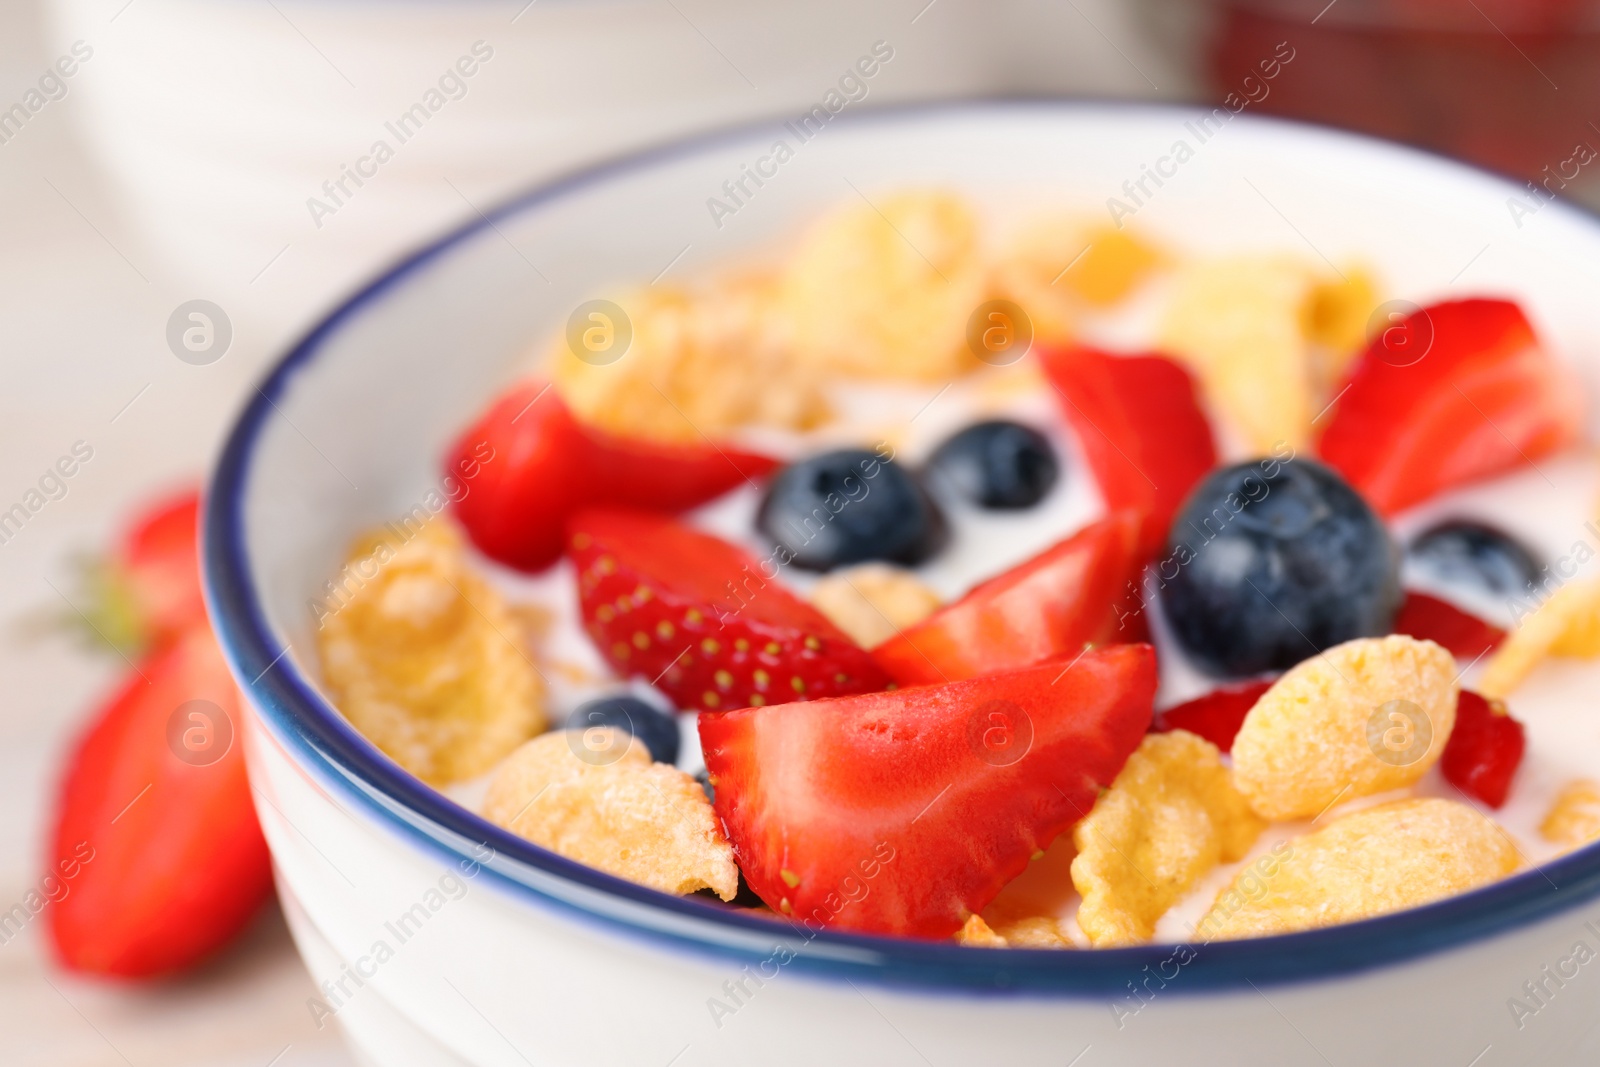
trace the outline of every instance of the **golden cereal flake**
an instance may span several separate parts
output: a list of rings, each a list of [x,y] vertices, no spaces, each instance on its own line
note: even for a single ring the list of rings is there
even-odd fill
[[[1046,916],[1032,916],[997,926],[994,931],[1008,947],[1021,948],[1070,949],[1077,946],[1063,933],[1059,920]]]
[[[1077,923],[1095,947],[1135,944],[1150,940],[1160,917],[1217,863],[1236,861],[1247,852],[1264,826],[1234,787],[1215,745],[1185,730],[1148,735],[1073,834],[1078,853],[1071,866],[1072,879],[1083,897]]]
[[[1523,682],[1537,664],[1551,654],[1589,658],[1600,655],[1600,577],[1569,581],[1558,589],[1514,627],[1501,645],[1488,659],[1476,688],[1485,697],[1504,700]]]
[[[941,606],[940,598],[909,571],[881,563],[869,563],[831,572],[817,582],[810,594],[810,600],[819,611],[863,648],[871,648],[894,636],[903,629],[925,619]]]
[[[1600,838],[1600,783],[1590,779],[1578,779],[1569,783],[1560,793],[1540,826],[1540,833],[1543,838],[1555,844],[1573,848],[1583,845]]]
[[[860,378],[940,382],[980,365],[966,345],[967,321],[985,297],[985,268],[979,251],[978,222],[969,204],[954,194],[932,191],[873,194],[872,203],[858,201],[819,221],[804,239],[783,274],[783,302],[794,323],[799,352],[805,362],[819,371]]]
[[[1222,893],[1195,930],[1203,941],[1264,936],[1329,926],[1419,906],[1502,878],[1516,870],[1520,855],[1511,839],[1489,819],[1470,806],[1440,797],[1394,801],[1346,815],[1320,830],[1291,840],[1274,853],[1272,864],[1253,863]]]
[[[1276,682],[1249,711],[1231,749],[1235,783],[1257,813],[1271,821],[1316,817],[1334,803],[1408,786],[1418,780],[1439,758],[1453,728],[1458,692],[1453,656],[1435,643],[1400,635],[1352,640],[1299,663]]]
[[[1379,301],[1376,281],[1368,271],[1359,267],[1347,267],[1343,277],[1324,278],[1313,284],[1302,306],[1302,330],[1312,345],[1312,375],[1320,406],[1334,397],[1349,366],[1365,350],[1370,318]]]
[[[995,295],[1015,302],[1029,314],[1036,338],[1060,343],[1072,339],[1074,319],[1083,306],[1106,308],[1124,299],[1159,266],[1163,258],[1155,248],[1128,230],[1094,223],[1074,215],[1052,215],[1030,220],[1002,250],[992,269],[991,288]]]
[[[574,860],[663,892],[685,894],[708,888],[730,901],[738,890],[738,874],[732,850],[701,787],[690,775],[670,765],[652,763],[642,744],[614,728],[598,727],[582,732],[555,731],[528,742],[511,755],[496,774],[484,799],[485,818],[539,845]]]
[[[550,365],[556,389],[582,422],[613,433],[668,442],[702,444],[706,438],[719,439],[748,426],[807,431],[830,418],[819,371],[796,358],[793,324],[780,305],[774,278],[751,274],[721,279],[694,291],[666,286],[648,288],[618,299],[632,324],[632,341],[621,356],[611,361],[580,358],[564,333],[554,339]]]
[[[360,732],[409,771],[430,782],[447,783],[479,775],[545,725],[542,684],[528,656],[522,625],[500,595],[468,565],[459,532],[446,519],[434,518],[406,537],[412,527],[394,524],[357,542],[319,616],[318,643],[325,681],[335,704]]]
[[[955,936],[957,943],[967,947],[993,948],[1003,948],[1007,946],[1006,940],[989,927],[981,916],[973,913],[960,930]]]
[[[1162,347],[1189,365],[1201,381],[1208,399],[1254,451],[1269,452],[1282,442],[1299,449],[1309,442],[1316,390],[1312,347],[1305,333],[1308,318],[1305,309],[1318,275],[1304,262],[1288,257],[1243,256],[1196,263],[1179,272],[1160,333]]]

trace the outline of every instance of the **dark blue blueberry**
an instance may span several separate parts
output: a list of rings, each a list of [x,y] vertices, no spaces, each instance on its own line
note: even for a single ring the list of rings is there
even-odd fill
[[[1482,592],[1496,598],[1507,598],[1525,595],[1529,586],[1541,581],[1541,565],[1527,548],[1499,529],[1470,521],[1454,520],[1431,527],[1416,537],[1407,547],[1406,560],[1409,569],[1430,583]]]
[[[947,530],[941,513],[917,480],[897,463],[862,449],[844,449],[820,455],[783,467],[773,479],[757,513],[757,526],[778,545],[777,560],[820,571],[872,559],[916,565],[942,547]]]
[[[1400,601],[1399,554],[1382,522],[1369,505],[1332,470],[1314,461],[1266,459],[1216,470],[1195,489],[1175,519],[1164,557],[1155,565],[1162,606],[1175,638],[1200,669],[1218,676],[1244,676],[1285,669],[1314,654],[1353,638],[1389,634]]]
[[[1045,435],[1030,427],[1003,419],[977,423],[955,434],[938,447],[928,461],[929,481],[946,486],[967,500],[985,509],[1020,509],[1034,506],[1047,494],[1057,481],[1059,468],[1054,449]]]
[[[572,712],[566,724],[568,729],[583,730],[599,726],[610,726],[626,731],[645,745],[654,761],[675,765],[679,752],[680,736],[676,719],[641,699],[627,695],[615,695],[586,702]]]

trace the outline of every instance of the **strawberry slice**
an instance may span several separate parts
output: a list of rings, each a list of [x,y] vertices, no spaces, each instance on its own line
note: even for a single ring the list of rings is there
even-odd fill
[[[742,707],[879,691],[891,682],[870,656],[819,612],[778,584],[776,560],[759,560],[737,547],[661,514],[617,509],[596,509],[578,513],[570,522],[570,550],[577,573],[581,608],[587,632],[616,672],[650,679],[682,708]]]
[[[1462,690],[1459,696],[1455,726],[1440,758],[1440,767],[1444,778],[1459,789],[1493,808],[1500,808],[1506,800],[1511,782],[1525,752],[1525,734],[1523,724],[1511,717],[1502,701],[1489,700],[1474,692]]]
[[[1576,441],[1583,416],[1582,390],[1572,372],[1543,349],[1527,318],[1515,303],[1494,299],[1472,299],[1431,305],[1378,334],[1354,365],[1318,444],[1319,454],[1385,515],[1393,514],[1450,488],[1517,468]]]
[[[246,780],[238,693],[210,630],[194,629],[143,659],[75,748],[61,790],[50,873],[63,885],[63,894],[48,910],[49,928],[58,958],[75,971],[131,978],[168,974],[198,963],[228,944],[272,894],[271,865]]]
[[[1159,733],[1182,728],[1211,742],[1224,752],[1230,752],[1232,743],[1249,711],[1274,682],[1270,678],[1222,687],[1195,699],[1157,713],[1153,730]]]
[[[1140,514],[1129,511],[1110,515],[1012,569],[973,588],[965,596],[874,648],[872,657],[900,685],[926,685],[972,677],[1078,654],[1086,644],[1142,635],[1138,599],[1130,591],[1140,571],[1137,542],[1141,525]]]
[[[552,388],[529,381],[504,393],[456,442],[447,456],[445,489],[454,502],[454,512],[475,544],[489,557],[522,570],[537,572],[561,556],[567,519],[583,507],[610,504],[676,511],[699,505],[748,480],[762,476],[778,466],[771,458],[712,446],[680,446],[625,439],[582,426]]]
[[[1193,380],[1181,365],[1160,355],[1119,356],[1083,346],[1041,350],[1044,371],[1058,394],[1065,416],[1075,432],[1109,510],[1132,509],[1147,518],[1140,539],[1140,558],[1146,562],[1160,552],[1173,518],[1189,491],[1218,463],[1210,425],[1199,404]]]
[[[1394,624],[1393,632],[1436,642],[1459,658],[1476,660],[1499,646],[1506,636],[1505,631],[1446,601],[1421,592],[1408,591]]]
[[[719,814],[749,886],[766,904],[812,929],[834,928],[927,938],[947,938],[1028,866],[1029,859],[1084,816],[1139,743],[1149,723],[1157,676],[1154,649],[1142,644],[1093,649],[1080,658],[940,685],[799,704],[781,709],[753,708],[700,716],[700,736]]]

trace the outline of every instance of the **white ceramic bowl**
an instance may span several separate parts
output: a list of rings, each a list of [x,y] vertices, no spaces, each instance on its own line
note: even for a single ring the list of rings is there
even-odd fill
[[[520,365],[528,343],[608,282],[696,268],[770,239],[851,194],[937,182],[997,208],[1033,198],[1097,209],[1191,132],[1196,112],[1132,106],[1010,103],[930,108],[847,117],[801,151],[719,230],[704,201],[771,142],[769,129],[724,134],[597,168],[535,191],[409,258],[340,308],[284,358],[242,415],[214,477],[205,526],[206,572],[213,616],[251,707],[247,736],[251,775],[295,935],[327,998],[307,1011],[336,1015],[366,1059],[383,1065],[956,1064],[1472,1064],[1593,1062],[1600,975],[1571,961],[1575,943],[1600,947],[1600,851],[1592,847],[1492,886],[1413,911],[1329,930],[1176,951],[1165,945],[1092,952],[990,951],[826,932],[809,939],[764,919],[630,885],[513,838],[406,775],[352,730],[317,689],[307,607],[355,532],[408,509],[428,491],[445,441]],[[1600,354],[1600,224],[1558,203],[1515,225],[1505,203],[1516,187],[1447,161],[1342,133],[1240,117],[1213,136],[1139,209],[1139,222],[1189,251],[1310,246],[1321,256],[1375,262],[1395,290],[1420,301],[1466,286],[1518,295],[1562,352]],[[1507,1000],[1528,997],[1525,981],[1544,988],[1537,1013],[1516,1018]],[[530,281],[519,249],[537,249],[550,283]]]

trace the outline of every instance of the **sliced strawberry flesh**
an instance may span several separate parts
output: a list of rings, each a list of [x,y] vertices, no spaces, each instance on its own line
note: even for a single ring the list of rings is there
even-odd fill
[[[584,506],[616,505],[678,511],[707,502],[735,486],[770,472],[777,464],[770,458],[714,445],[668,445],[624,438],[582,426],[551,387],[530,381],[506,392],[457,440],[447,456],[445,472],[460,488],[454,502],[455,513],[477,547],[493,559],[522,570],[537,571],[552,564],[562,553],[567,519]]]
[[[1459,789],[1493,808],[1500,808],[1507,798],[1512,780],[1525,752],[1525,733],[1522,723],[1511,717],[1502,702],[1489,700],[1474,692],[1462,690],[1459,696],[1455,726],[1441,756],[1440,766],[1443,777]]]
[[[1543,348],[1519,306],[1506,300],[1473,299],[1436,304],[1422,309],[1376,336],[1354,365],[1318,443],[1319,454],[1349,480],[1382,514],[1393,514],[1445,490],[1523,466],[1576,441],[1583,416],[1582,393],[1571,373]]]
[[[661,514],[619,509],[594,509],[577,513],[570,525],[571,556],[578,573],[580,604],[586,627],[597,648],[617,672],[651,680],[684,708],[739,707],[883,690],[890,680],[867,653],[815,609],[782,586],[774,560],[761,561],[736,546]]]
[[[1425,593],[1408,591],[1395,621],[1394,632],[1437,643],[1459,658],[1476,660],[1499,646],[1506,636],[1505,631],[1471,614],[1449,602]]]
[[[1134,585],[1140,571],[1137,543],[1142,520],[1136,512],[1118,512],[1091,525],[1006,572],[975,587],[962,598],[874,648],[873,657],[900,685],[924,685],[964,679],[1080,653],[1086,644],[1143,635],[1132,627],[1141,618]]]
[[[1182,729],[1208,740],[1224,752],[1228,752],[1246,716],[1260,698],[1273,685],[1273,680],[1267,679],[1223,687],[1199,697],[1157,713],[1153,729],[1160,732]]]
[[[1138,547],[1145,562],[1159,553],[1175,514],[1192,488],[1218,463],[1211,427],[1198,401],[1193,379],[1180,364],[1156,354],[1121,356],[1082,346],[1042,349],[1043,368],[1058,396],[1063,413],[1074,430],[1110,511],[1131,509],[1145,516]]]
[[[940,685],[792,705],[701,715],[701,743],[716,792],[716,807],[750,886],[773,909],[808,926],[932,938],[948,937],[1026,867],[1031,857],[1084,816],[1139,742],[1149,723],[1156,680],[1155,652],[1149,645],[1119,645],[1091,651],[1076,659]]]

